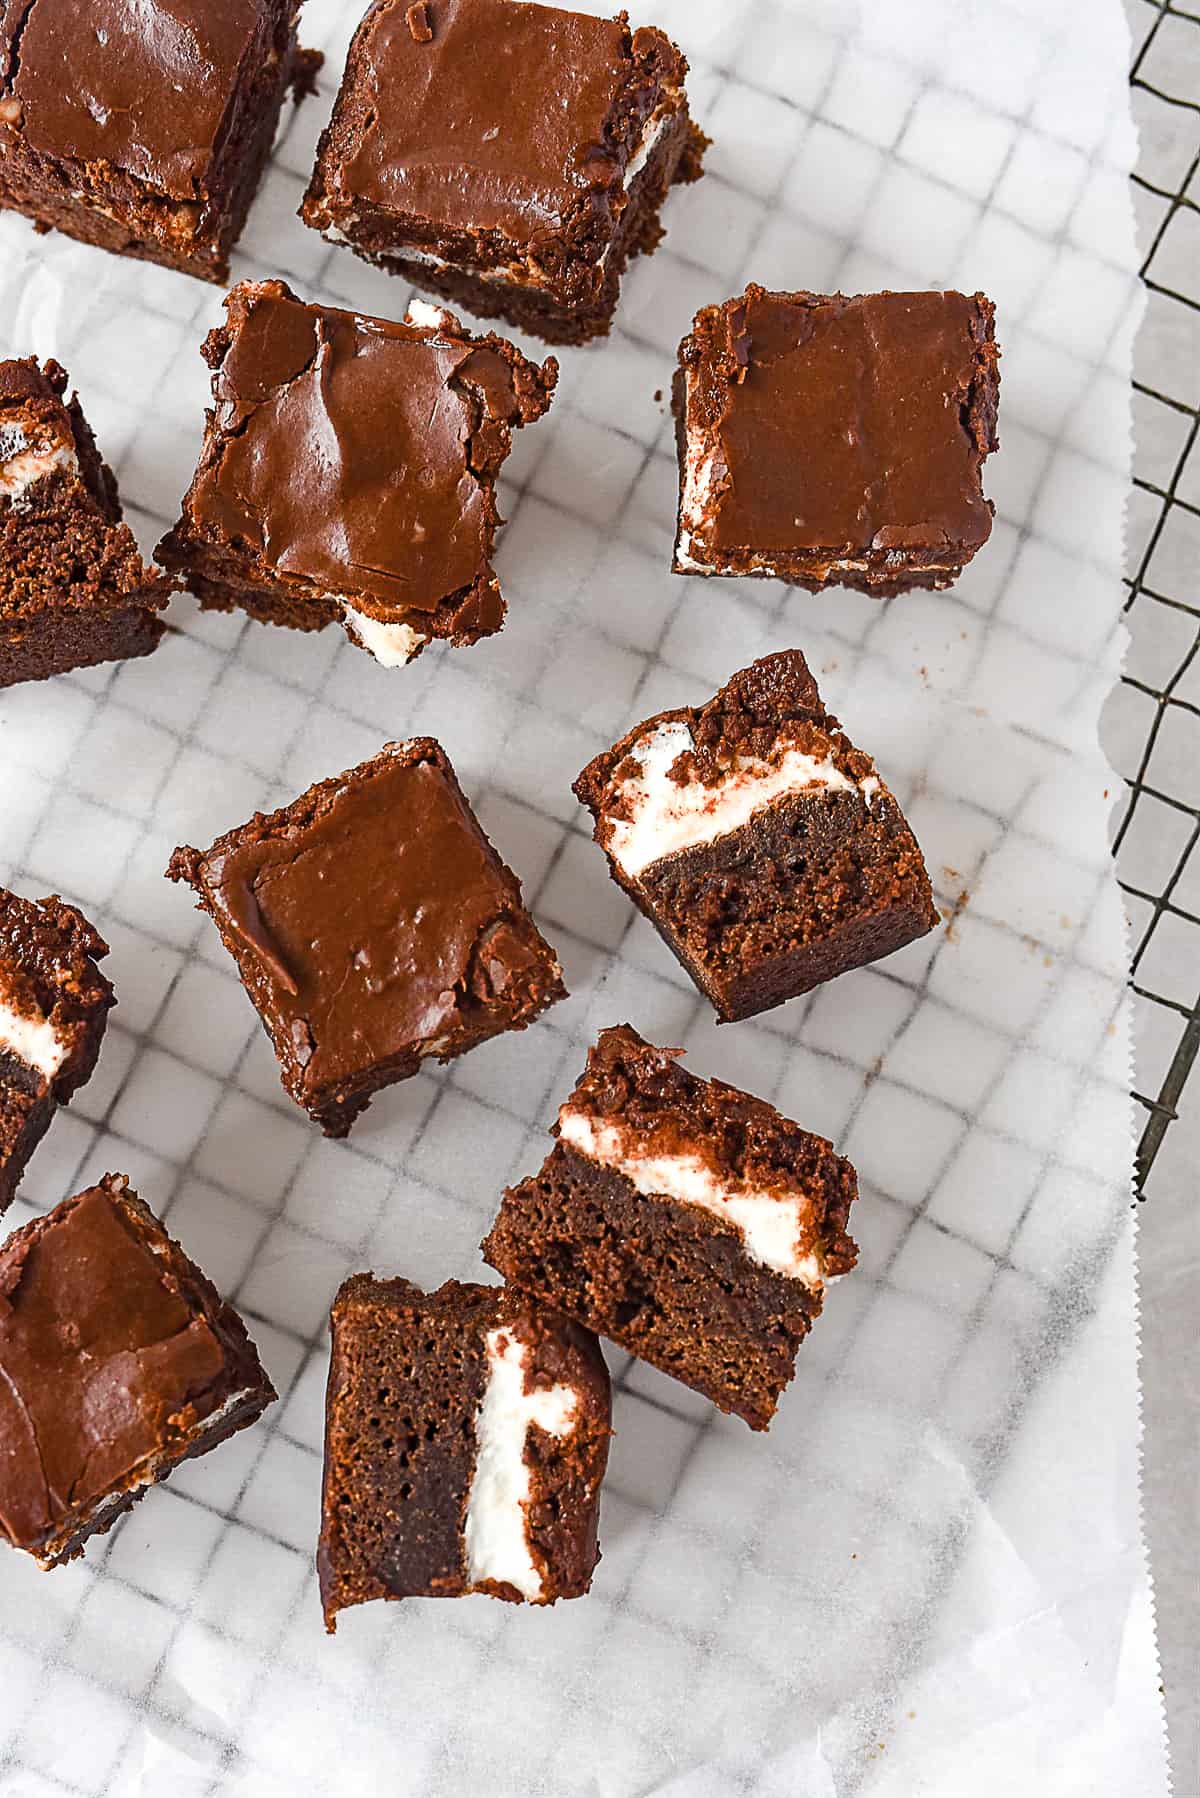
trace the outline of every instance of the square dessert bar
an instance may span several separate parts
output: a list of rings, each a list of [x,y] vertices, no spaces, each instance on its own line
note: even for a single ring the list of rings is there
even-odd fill
[[[288,1094],[331,1136],[343,1136],[376,1090],[417,1073],[424,1058],[451,1059],[503,1031],[523,1028],[565,993],[559,964],[522,903],[520,884],[482,831],[440,746],[429,737],[387,745],[376,758],[314,786],[290,805],[225,834],[207,850],[176,849],[167,877],[190,883],[213,920],[272,1041]]]
[[[883,597],[913,588],[950,586],[990,534],[993,507],[982,495],[981,463],[997,446],[998,377],[992,303],[981,294],[888,292],[854,297],[769,292],[753,284],[742,297],[701,309],[681,347],[673,395],[679,449],[680,493],[674,572],[705,575],[759,575],[811,589],[840,584]]]
[[[59,1104],[66,1103],[94,1071],[110,1008],[116,1003],[112,988],[95,964],[108,953],[108,946],[78,910],[54,896],[36,904],[0,887],[0,1212],[11,1203],[28,1159],[46,1131]]]
[[[54,361],[0,360],[0,688],[109,660],[145,655],[158,646],[164,627],[156,614],[165,606],[174,582],[144,565],[129,527],[123,522],[115,478],[101,458],[76,396],[64,404],[67,373]]]
[[[317,163],[301,214],[308,224],[380,266],[484,316],[497,316],[553,342],[577,342],[608,332],[628,260],[653,250],[663,233],[658,217],[671,184],[697,179],[706,140],[690,120],[684,84],[687,63],[676,47],[657,29],[629,30],[625,13],[612,20],[515,0],[375,0],[355,34],[332,121],[320,140]]]
[[[327,1628],[333,1632],[339,1610],[371,1600],[484,1594],[509,1601],[545,1604],[587,1593],[597,1560],[597,1502],[608,1456],[611,1399],[608,1373],[594,1335],[521,1294],[495,1287],[448,1282],[430,1295],[403,1279],[380,1280],[358,1273],[343,1284],[333,1304],[318,1575]]]
[[[770,1009],[850,969],[881,958],[934,928],[939,920],[921,853],[897,803],[867,754],[853,746],[824,706],[802,654],[790,650],[763,658],[734,676],[705,706],[664,711],[639,725],[582,771],[573,790],[593,814],[595,838],[608,856],[610,874],[648,918],[713,1006],[726,1023]]]
[[[782,1390],[793,1375],[796,1350],[822,1308],[824,1286],[853,1267],[858,1252],[845,1227],[858,1188],[854,1170],[826,1141],[799,1128],[769,1105],[718,1080],[704,1081],[678,1064],[679,1051],[654,1048],[627,1025],[604,1030],[573,1093],[559,1110],[556,1144],[539,1173],[508,1191],[482,1253],[507,1280],[696,1390],[756,1429],[767,1429]]]
[[[110,1175],[8,1237],[0,1253],[0,1533],[49,1568],[74,1557],[180,1463],[209,1449],[256,1419],[276,1396],[243,1323],[120,1175]]]
[[[0,8],[0,205],[26,214],[41,230],[55,228],[81,241],[217,282],[228,279],[228,255],[244,224],[289,85],[300,95],[311,87],[320,58],[296,49],[297,0],[99,0],[11,0]]]
[[[498,336],[473,337],[448,313],[414,301],[407,322],[395,323],[302,302],[279,280],[237,285],[226,300],[227,323],[209,334],[202,351],[213,370],[213,396],[201,456],[178,523],[158,548],[158,559],[184,575],[206,609],[242,609],[264,621],[312,631],[340,621],[353,641],[387,666],[403,665],[435,637],[466,645],[500,629],[506,608],[489,558],[498,524],[495,482],[511,446],[511,432],[545,413],[558,373],[553,358],[539,367]]]

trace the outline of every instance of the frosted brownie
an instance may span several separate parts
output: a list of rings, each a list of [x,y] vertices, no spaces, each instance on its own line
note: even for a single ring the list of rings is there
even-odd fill
[[[131,531],[123,521],[115,477],[100,456],[76,395],[64,403],[67,373],[58,363],[24,359],[0,361],[0,688],[115,659],[145,655],[157,647],[164,628],[157,614],[167,602],[173,582],[143,564]]]
[[[552,358],[539,367],[499,336],[473,337],[448,313],[414,301],[403,324],[302,302],[279,280],[236,286],[226,301],[227,321],[207,337],[202,352],[213,370],[213,397],[200,458],[177,524],[156,551],[160,561],[183,576],[206,609],[241,609],[264,621],[311,631],[335,622],[385,666],[403,665],[434,638],[465,646],[500,629],[506,608],[490,560],[499,518],[494,486],[516,430],[547,410],[558,370]]]
[[[417,1073],[424,1058],[451,1059],[503,1031],[523,1028],[565,993],[559,964],[522,902],[520,884],[484,834],[439,744],[429,737],[388,745],[372,760],[314,786],[290,805],[228,832],[204,851],[182,846],[172,857],[167,877],[192,884],[200,907],[212,917],[273,1043],[286,1092],[331,1136],[344,1136],[376,1090]]]
[[[121,1514],[183,1460],[206,1452],[256,1419],[276,1395],[240,1319],[120,1175],[111,1175],[11,1235],[0,1249],[0,1531],[48,1569],[81,1553],[87,1538],[108,1530]]]
[[[718,1080],[704,1081],[678,1064],[679,1051],[654,1048],[627,1025],[604,1030],[573,1093],[559,1110],[555,1146],[539,1172],[508,1191],[482,1253],[512,1286],[528,1292],[693,1388],[756,1429],[767,1429],[803,1339],[821,1310],[825,1284],[853,1267],[858,1252],[845,1227],[857,1190],[855,1170],[824,1140],[801,1129],[765,1103]]]
[[[990,535],[993,508],[982,492],[982,462],[995,447],[999,381],[991,302],[983,294],[886,292],[852,297],[770,292],[752,284],[741,297],[701,309],[681,346],[673,393],[680,471],[678,526],[673,565],[675,573],[772,577],[816,591],[837,584],[880,596],[950,585]]]
[[[481,316],[497,316],[551,341],[578,342],[608,331],[628,261],[653,249],[663,234],[659,214],[672,184],[698,178],[705,139],[689,119],[684,56],[658,29],[630,31],[625,13],[613,19],[513,0],[375,0],[355,34],[333,117],[320,142],[316,167],[301,213],[307,223],[372,262]]]
[[[57,1106],[68,1101],[93,1073],[110,1009],[116,1002],[112,987],[95,964],[109,953],[107,945],[79,911],[54,896],[36,904],[0,887],[0,1212],[10,1204],[30,1156],[49,1126]]]
[[[430,1295],[403,1279],[380,1280],[358,1273],[343,1284],[333,1305],[318,1573],[327,1629],[333,1632],[339,1611],[370,1600],[481,1594],[544,1605],[586,1593],[598,1558],[597,1511],[610,1434],[610,1382],[595,1336],[521,1294],[500,1288],[449,1282]]]
[[[610,873],[654,925],[724,1022],[763,1012],[850,969],[878,959],[933,929],[938,920],[922,855],[897,803],[866,753],[856,748],[825,709],[802,654],[789,650],[761,659],[737,674],[704,707],[667,710],[643,722],[586,767],[573,789],[593,814],[595,839],[606,852]]]
[[[227,279],[229,253],[240,232],[272,142],[285,92],[308,92],[321,58],[296,48],[297,0],[105,0],[8,0],[0,6],[0,204],[89,244],[220,283]]]

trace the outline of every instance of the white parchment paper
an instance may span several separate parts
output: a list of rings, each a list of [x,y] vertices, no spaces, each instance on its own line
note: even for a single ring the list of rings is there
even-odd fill
[[[715,139],[704,182],[671,198],[666,244],[630,275],[612,340],[567,353],[550,419],[524,433],[509,466],[499,567],[512,610],[498,640],[384,672],[332,630],[313,639],[173,604],[174,633],[156,656],[0,695],[0,877],[29,895],[62,890],[104,930],[119,998],[98,1073],[38,1151],[9,1222],[19,1224],[106,1169],[123,1170],[246,1315],[283,1397],[266,1420],[157,1490],[82,1562],[45,1576],[20,1554],[0,1555],[0,1785],[7,1794],[343,1794],[718,1798],[997,1798],[1166,1792],[1149,1586],[1139,1526],[1126,947],[1105,832],[1114,779],[1097,751],[1097,712],[1120,666],[1121,519],[1129,477],[1128,359],[1139,308],[1130,207],[1125,23],[1115,0],[657,0],[650,12],[693,57],[694,111]],[[617,1425],[594,1594],[544,1613],[475,1600],[363,1607],[323,1637],[313,1577],[328,1302],[340,1278],[365,1265],[419,1280],[486,1276],[476,1253],[503,1184],[540,1163],[545,1129],[598,1027],[624,1019],[836,1140],[861,1170],[860,1269],[834,1290],[770,1436],[759,1439],[668,1380],[613,1355]],[[992,539],[953,591],[891,601],[669,575],[675,477],[665,393],[693,309],[753,280],[819,290],[952,285],[993,295],[1002,349],[1001,451],[986,471],[998,513]],[[211,836],[409,732],[437,734],[563,959],[572,996],[536,1027],[383,1094],[346,1144],[326,1144],[283,1097],[269,1048],[213,932],[160,875],[173,845]],[[948,928],[767,1017],[719,1030],[666,951],[608,880],[568,787],[588,757],[656,707],[701,699],[756,654],[799,645],[852,736],[875,754],[922,840]],[[0,353],[56,354],[70,369],[146,548],[174,517],[199,444],[208,377],[197,350],[221,297],[197,283],[78,247],[0,216]],[[288,123],[235,262],[237,276],[284,275],[301,294],[399,317],[407,291],[306,231],[294,217],[358,7],[308,0],[304,38],[329,52],[320,95]]]

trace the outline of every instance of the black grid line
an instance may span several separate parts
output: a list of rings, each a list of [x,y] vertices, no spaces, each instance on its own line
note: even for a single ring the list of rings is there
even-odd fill
[[[1151,908],[1134,946],[1131,974],[1134,993],[1159,1013],[1180,1020],[1175,1048],[1156,1093],[1135,1088],[1134,1098],[1145,1113],[1137,1151],[1137,1195],[1144,1200],[1151,1171],[1171,1124],[1176,1120],[1200,1047],[1200,933],[1200,917],[1176,902],[1175,893],[1188,870],[1200,838],[1200,794],[1165,790],[1152,776],[1153,754],[1168,720],[1187,720],[1194,731],[1200,707],[1180,689],[1200,650],[1200,570],[1193,563],[1191,584],[1178,591],[1165,591],[1152,574],[1153,558],[1174,518],[1182,514],[1200,518],[1200,509],[1179,491],[1200,466],[1200,413],[1194,401],[1163,391],[1135,377],[1135,392],[1187,422],[1185,435],[1165,486],[1140,474],[1136,444],[1134,487],[1157,503],[1157,513],[1144,547],[1127,577],[1126,615],[1159,607],[1195,622],[1191,639],[1166,678],[1152,683],[1127,670],[1122,684],[1152,700],[1155,708],[1135,769],[1123,775],[1128,791],[1113,841],[1122,890]],[[1192,114],[1196,121],[1196,150],[1177,184],[1164,186],[1140,171],[1132,176],[1136,185],[1168,203],[1145,249],[1140,272],[1147,288],[1177,308],[1200,309],[1200,268],[1194,268],[1191,290],[1166,285],[1153,272],[1170,228],[1184,213],[1197,217],[1197,201],[1189,190],[1200,168],[1200,99],[1167,92],[1145,79],[1142,72],[1165,21],[1171,17],[1196,33],[1196,47],[1200,50],[1200,16],[1163,0],[1145,0],[1152,16],[1133,57],[1131,87],[1157,104]],[[1187,840],[1167,878],[1152,891],[1138,883],[1121,852],[1141,807],[1148,799],[1170,807],[1190,822]],[[1165,922],[1171,918],[1188,927],[1194,984],[1189,990],[1160,993],[1138,981],[1138,968]]]

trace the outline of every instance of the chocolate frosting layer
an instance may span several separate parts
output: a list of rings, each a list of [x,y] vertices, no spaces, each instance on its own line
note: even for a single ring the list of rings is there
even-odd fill
[[[882,550],[982,544],[991,530],[991,510],[981,493],[979,469],[993,443],[994,417],[979,417],[973,403],[982,356],[996,357],[989,341],[991,304],[956,292],[884,293],[854,297],[771,293],[752,286],[743,299],[718,311],[718,368],[705,367],[686,339],[682,358],[689,369],[688,438],[716,451],[716,492],[703,537],[710,551],[748,547],[760,553],[806,549]]]
[[[627,153],[612,141],[611,113],[631,70],[630,38],[624,19],[605,19],[517,0],[430,0],[419,10],[404,0],[377,0],[362,25],[351,56],[357,72],[355,126],[339,177],[348,193],[389,210],[419,216],[445,228],[504,233],[523,245],[540,229],[557,229],[572,206],[591,193],[601,196],[620,175]],[[647,89],[640,110],[648,113],[655,96]]]
[[[489,574],[488,559],[498,517],[491,485],[510,444],[509,428],[549,402],[518,391],[532,367],[486,340],[473,340],[445,313],[443,329],[394,323],[301,303],[279,281],[238,286],[228,300],[229,326],[215,337],[225,346],[214,375],[215,412],[210,437],[186,506],[200,530],[250,546],[274,570],[312,582],[325,593],[409,612],[434,612],[443,600]]]
[[[34,148],[58,157],[113,164],[181,201],[204,198],[206,177],[230,124],[228,115],[244,60],[270,27],[270,8],[259,0],[88,0],[86,8],[76,0],[0,0],[0,91],[20,101],[25,137]]]
[[[208,1320],[189,1304],[178,1282],[108,1187],[99,1185],[64,1203],[51,1217],[15,1236],[0,1253],[0,1527],[19,1545],[31,1546],[54,1534],[67,1518],[124,1489],[140,1467],[217,1408],[224,1396],[225,1353]]]
[[[260,972],[258,999],[278,1048],[300,1067],[299,1090],[305,1099],[390,1059],[432,1045],[462,1026],[462,1013],[489,999],[519,1007],[545,972],[546,949],[522,913],[518,884],[496,857],[434,744],[420,741],[326,786],[310,817],[276,834],[227,839],[203,857],[196,871],[222,933],[245,946]]]

